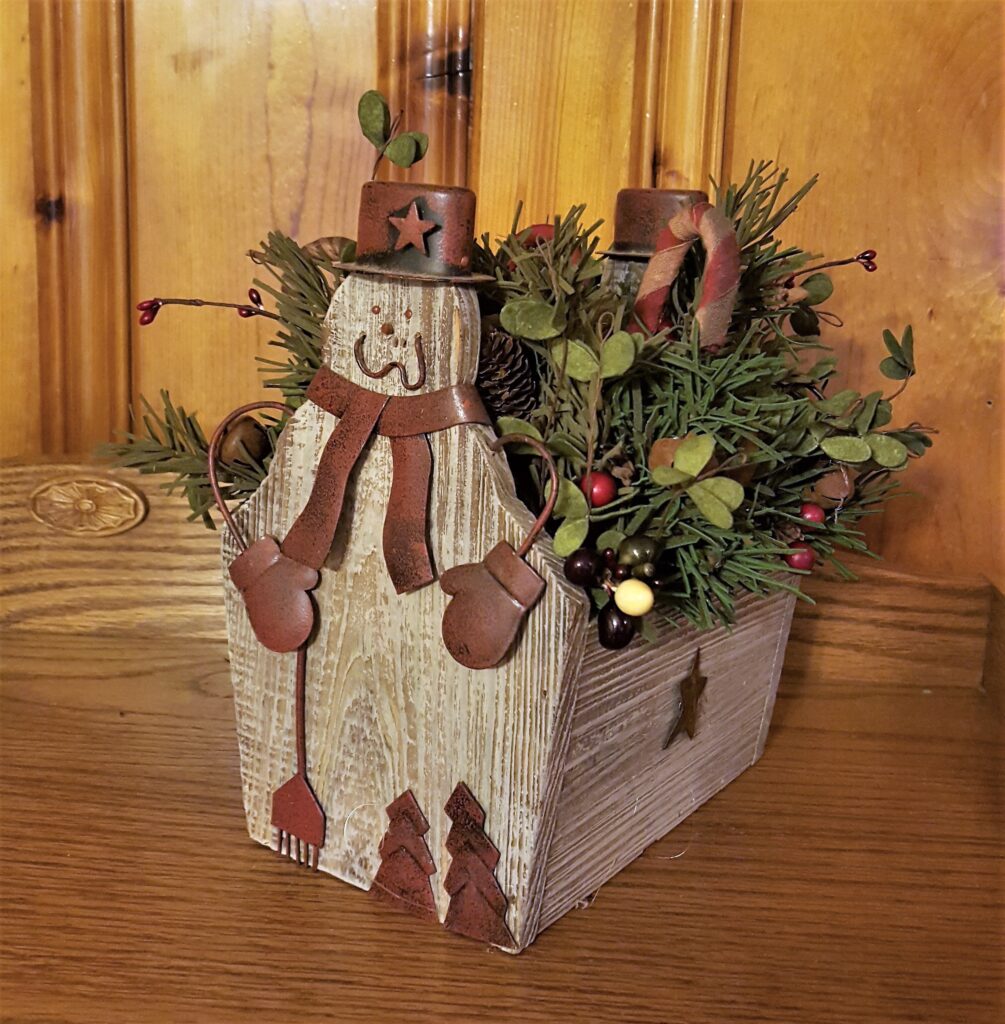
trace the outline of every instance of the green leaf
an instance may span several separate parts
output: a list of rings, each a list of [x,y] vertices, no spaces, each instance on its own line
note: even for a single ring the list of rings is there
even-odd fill
[[[908,448],[898,440],[890,436],[882,434],[868,434],[865,439],[872,453],[873,460],[878,464],[886,468],[899,468],[908,460]]]
[[[427,153],[429,141],[427,134],[422,132],[410,131],[404,134],[410,137],[415,141],[417,154],[414,161],[422,159]]]
[[[882,392],[878,391],[871,393],[863,398],[862,402],[862,406],[855,419],[855,429],[862,435],[866,434],[872,426],[877,409],[882,396]]]
[[[610,595],[606,589],[602,588],[592,588],[591,593],[594,603],[598,610],[604,608],[610,599]]]
[[[790,317],[790,327],[798,335],[804,337],[818,336],[820,333],[819,318],[806,304],[798,304]]]
[[[361,96],[358,106],[358,113],[359,123],[364,135],[373,145],[380,147],[384,145],[387,140],[390,127],[390,113],[386,100],[377,90],[369,90]]]
[[[680,446],[675,454],[673,462],[673,467],[693,477],[697,477],[711,459],[715,445],[715,439],[708,435],[696,435],[686,439]]]
[[[651,616],[647,615],[641,617],[638,621],[638,628],[639,634],[646,643],[655,643],[658,639],[658,634],[654,623]]]
[[[694,484],[687,489],[687,493],[705,519],[717,527],[727,530],[733,526],[733,518],[730,510],[722,500],[708,486],[709,481],[702,481]]]
[[[892,420],[892,406],[890,402],[882,398],[878,404],[871,425],[873,429],[887,425]]]
[[[410,167],[417,158],[418,149],[416,141],[410,133],[395,136],[387,146],[384,152],[388,159],[398,166],[405,168]]]
[[[599,535],[596,542],[597,549],[600,551],[610,548],[616,551],[626,536],[622,531],[615,529],[608,529]]]
[[[576,519],[566,519],[559,527],[555,534],[553,541],[553,549],[556,555],[564,558],[580,548],[586,539],[589,526],[588,521],[585,517]]]
[[[701,482],[697,486],[701,486],[715,495],[731,511],[737,509],[744,499],[744,489],[738,481],[728,477],[715,477]]]
[[[848,436],[831,436],[821,442],[821,447],[826,454],[836,461],[855,463],[866,461],[870,458],[872,453],[869,445],[863,438]]]
[[[904,330],[901,342],[901,347],[903,355],[902,362],[912,373],[916,372],[916,368],[914,360],[914,346],[913,329],[911,325],[907,325]]]
[[[904,363],[904,357],[900,345],[895,336],[889,329],[883,329],[883,340],[889,352],[891,357],[899,363]]]
[[[559,518],[566,519],[578,519],[587,517],[588,505],[585,495],[577,485],[566,478],[561,478],[559,482],[558,498],[554,508],[554,515]],[[550,497],[551,489],[549,481],[545,491],[546,497]]]
[[[882,360],[879,367],[881,373],[889,379],[896,380],[904,380],[908,378],[912,375],[911,370],[893,357],[887,357]]]
[[[529,298],[509,300],[500,312],[500,321],[504,329],[516,336],[534,340],[545,340],[558,336],[564,327],[564,320],[551,305],[541,300]]]
[[[694,479],[694,475],[682,471],[676,468],[667,466],[660,466],[651,471],[651,477],[654,482],[664,487],[669,487]]]
[[[860,397],[858,392],[847,388],[826,399],[815,402],[816,408],[821,412],[830,415],[840,415],[847,411],[856,400]]]
[[[621,376],[628,372],[634,362],[636,354],[636,347],[631,335],[624,331],[618,331],[608,338],[601,348],[600,370],[602,379]]]
[[[497,430],[500,436],[511,434],[520,434],[528,436],[539,441],[543,440],[540,431],[530,422],[520,418],[509,416],[502,416],[496,422]]]
[[[586,382],[593,380],[599,371],[600,367],[595,355],[585,344],[576,340],[566,341],[555,343],[553,357],[558,366],[564,365],[567,376],[575,380]]]
[[[585,460],[585,452],[576,444],[575,440],[571,435],[561,432],[556,432],[550,436],[547,442],[547,446],[551,452],[557,455],[577,461]]]
[[[833,294],[833,285],[828,275],[822,272],[811,275],[802,282],[802,287],[809,293],[805,301],[811,306],[816,306],[826,301]]]

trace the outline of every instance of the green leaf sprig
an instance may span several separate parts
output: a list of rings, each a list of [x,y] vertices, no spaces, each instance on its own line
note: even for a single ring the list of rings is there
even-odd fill
[[[375,178],[381,159],[385,158],[401,168],[411,167],[425,156],[428,149],[429,139],[426,133],[415,131],[399,131],[401,112],[392,121],[389,106],[384,96],[378,90],[369,90],[362,95],[358,104],[358,118],[361,130],[366,139],[378,150],[370,179]]]

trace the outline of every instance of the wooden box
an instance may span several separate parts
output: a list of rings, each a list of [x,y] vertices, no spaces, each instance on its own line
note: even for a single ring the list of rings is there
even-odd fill
[[[493,871],[506,900],[505,921],[513,940],[499,944],[516,952],[759,758],[768,729],[795,598],[790,595],[741,599],[733,631],[660,627],[655,643],[638,639],[619,653],[600,648],[583,592],[569,584],[546,538],[533,547],[528,559],[548,584],[543,598],[528,616],[512,654],[497,668],[472,672],[453,661],[441,642],[440,625],[448,598],[435,583],[410,594],[396,595],[383,564],[380,544],[392,468],[386,438],[374,436],[354,474],[343,520],[315,595],[320,617],[308,655],[306,707],[308,775],[328,818],[319,869],[367,890],[372,886],[388,821],[385,809],[408,790],[429,822],[424,840],[436,869],[431,879],[437,918],[448,921],[450,898],[443,884],[451,863],[445,806],[457,783],[465,783],[485,813],[484,832],[501,854]],[[332,301],[324,360],[333,370],[370,388],[397,388],[395,374],[376,382],[360,376],[350,352],[361,330],[378,345],[387,336],[388,358],[401,356],[404,346],[380,325],[421,333],[427,353],[429,389],[474,380],[479,333],[478,307],[471,289],[351,274]],[[434,467],[428,535],[437,570],[480,559],[503,537],[517,546],[533,518],[516,496],[505,458],[490,450],[491,429],[473,424],[429,435]],[[256,642],[238,593],[224,573],[245,809],[251,838],[275,848],[270,796],[294,770],[294,656],[271,653]],[[335,418],[308,402],[288,422],[264,486],[237,513],[248,537],[284,536],[309,495],[320,451],[335,425]],[[681,734],[663,749],[681,697],[681,685],[700,650],[700,672],[708,679],[699,703],[695,736]],[[224,567],[238,554],[231,538],[224,537]]]

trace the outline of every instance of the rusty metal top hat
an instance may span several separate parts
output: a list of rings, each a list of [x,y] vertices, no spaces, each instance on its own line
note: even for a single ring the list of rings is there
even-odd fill
[[[356,262],[335,264],[346,271],[441,283],[474,284],[492,280],[488,275],[471,273],[476,196],[468,188],[401,182],[370,182],[363,184],[359,206]]]
[[[620,190],[617,197],[615,220],[615,237],[612,247],[604,254],[615,259],[648,260],[654,253],[658,236],[681,202],[708,201],[707,193],[696,190],[635,188]]]

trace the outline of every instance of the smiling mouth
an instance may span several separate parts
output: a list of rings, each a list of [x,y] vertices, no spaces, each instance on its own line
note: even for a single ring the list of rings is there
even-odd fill
[[[401,384],[405,391],[416,391],[425,384],[426,376],[426,365],[422,337],[417,333],[413,339],[413,345],[416,356],[418,371],[416,380],[410,383],[405,365],[399,360],[388,361],[380,370],[372,370],[367,364],[364,352],[366,333],[362,332],[357,339],[354,345],[354,356],[359,369],[368,377],[372,379],[382,379],[396,369],[398,370]]]

